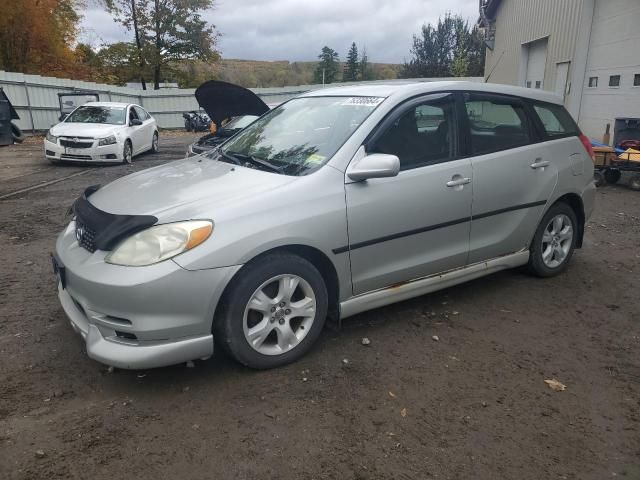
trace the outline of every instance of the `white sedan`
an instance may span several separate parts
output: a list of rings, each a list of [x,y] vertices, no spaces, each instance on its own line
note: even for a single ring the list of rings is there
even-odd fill
[[[158,152],[158,132],[156,120],[143,108],[134,104],[110,102],[89,102],[75,109],[60,123],[54,126],[47,132],[44,142],[45,157],[53,163],[62,161],[77,162],[116,162],[131,163],[133,156],[149,150]]]

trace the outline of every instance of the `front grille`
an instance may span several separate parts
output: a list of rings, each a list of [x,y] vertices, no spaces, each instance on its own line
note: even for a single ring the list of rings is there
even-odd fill
[[[94,142],[78,141],[64,139],[60,139],[60,145],[64,147],[73,148],[80,148],[78,149],[87,148],[91,148]]]
[[[96,232],[77,220],[76,219],[76,228],[75,232],[76,238],[80,246],[92,253],[96,251],[95,238]]]
[[[61,154],[61,159],[76,160],[89,161],[93,159],[90,155],[85,155],[65,154]]]

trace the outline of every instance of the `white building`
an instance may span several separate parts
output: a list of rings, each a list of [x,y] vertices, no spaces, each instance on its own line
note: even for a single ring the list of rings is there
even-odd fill
[[[607,124],[611,125],[611,139],[614,139],[614,119],[619,118],[640,118],[640,0],[480,0],[480,20],[486,31],[488,48],[486,58],[485,77],[490,82],[510,84],[554,91],[565,98],[566,106],[588,136],[599,141],[603,138]]]

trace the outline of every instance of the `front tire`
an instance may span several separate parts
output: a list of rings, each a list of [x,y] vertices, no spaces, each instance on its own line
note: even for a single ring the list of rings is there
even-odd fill
[[[619,181],[621,177],[621,173],[620,170],[612,169],[607,169],[604,173],[604,177],[607,183],[614,184],[615,184]]]
[[[153,153],[158,153],[159,149],[159,135],[157,131],[155,132],[154,132],[152,140],[151,151]]]
[[[133,154],[131,141],[130,140],[126,140],[123,149],[123,159],[122,163],[125,164],[132,164],[132,160]]]
[[[578,224],[576,214],[570,206],[563,202],[558,202],[547,211],[539,225],[532,242],[528,267],[529,272],[540,277],[550,277],[560,274],[567,268],[574,251],[578,232]]]
[[[269,254],[246,265],[232,281],[221,303],[221,309],[214,323],[214,336],[234,359],[250,368],[259,369],[273,368],[293,362],[305,354],[319,337],[326,319],[328,304],[328,294],[323,278],[314,265],[305,259],[291,254]]]

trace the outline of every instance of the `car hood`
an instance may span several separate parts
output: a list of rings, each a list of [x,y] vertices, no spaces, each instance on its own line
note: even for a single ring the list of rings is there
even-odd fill
[[[211,80],[201,84],[194,93],[199,104],[207,113],[212,121],[219,122],[223,119],[242,115],[254,115],[259,116],[269,111],[269,107],[253,92],[243,87],[222,81]]]
[[[297,178],[234,165],[203,157],[193,157],[146,170],[123,177],[101,188],[89,197],[89,201],[97,208],[113,214],[138,215],[152,215],[158,217],[160,222],[183,220],[193,218],[209,218],[215,215],[216,210],[230,204],[236,204],[253,199],[293,181]]]
[[[63,122],[52,127],[51,130],[52,135],[57,136],[83,137],[102,138],[114,134],[122,125],[104,124],[95,124],[81,123]]]

